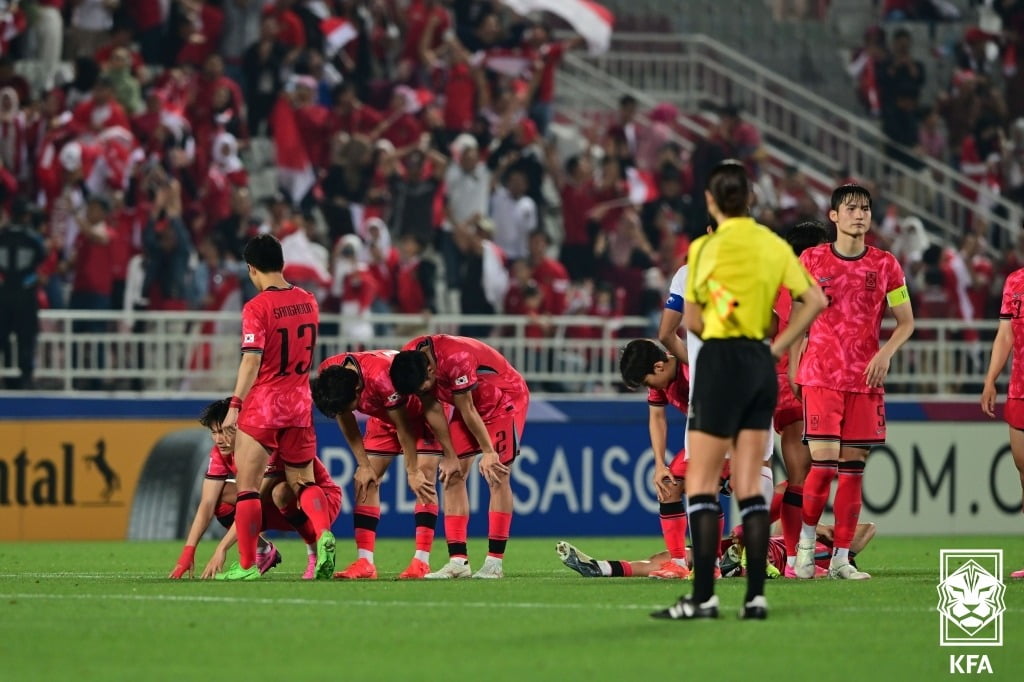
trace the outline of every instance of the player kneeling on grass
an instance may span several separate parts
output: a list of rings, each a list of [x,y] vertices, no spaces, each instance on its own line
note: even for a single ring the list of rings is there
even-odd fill
[[[195,549],[214,516],[228,529],[202,574],[203,579],[212,577],[223,568],[227,550],[238,540],[234,524],[236,493],[234,478],[236,471],[233,444],[221,427],[229,406],[229,399],[214,401],[204,409],[199,420],[202,425],[210,429],[214,442],[199,504],[184,548],[169,578],[180,578],[187,574],[193,577]],[[273,461],[268,468],[261,489],[264,529],[295,530],[306,540],[309,555],[304,579],[313,579],[316,559],[316,536],[308,518],[297,506],[293,492],[283,479],[283,474]],[[328,501],[332,521],[336,518],[341,506],[341,491],[317,459],[314,464],[316,484],[322,488]],[[261,575],[281,562],[281,554],[261,533],[258,544],[257,563]]]
[[[318,376],[312,383],[313,402],[325,416],[335,419],[358,464],[354,477],[356,501],[353,520],[358,557],[349,567],[333,575],[340,579],[375,579],[377,574],[374,558],[376,532],[381,513],[379,483],[394,458],[403,454],[410,488],[415,495],[416,551],[408,567],[400,575],[400,579],[420,579],[430,573],[429,560],[438,513],[438,505],[435,484],[442,444],[436,441],[425,421],[420,400],[414,396],[401,396],[393,387],[389,373],[396,351],[375,350],[340,354],[327,359],[321,364]],[[361,433],[354,415],[355,410],[368,416],[365,435]],[[456,458],[449,439],[443,444],[453,462]]]

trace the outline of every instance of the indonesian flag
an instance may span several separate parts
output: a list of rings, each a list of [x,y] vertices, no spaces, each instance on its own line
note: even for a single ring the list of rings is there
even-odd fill
[[[416,89],[402,85],[395,88],[395,93],[401,95],[405,101],[405,112],[411,114],[416,114],[433,101],[434,97],[433,93],[426,89]]]
[[[329,17],[321,21],[320,27],[325,39],[324,50],[326,58],[331,59],[350,42],[358,36],[358,32],[355,26],[347,19],[336,17]]]
[[[299,203],[315,185],[315,177],[312,164],[300,137],[293,107],[287,97],[282,95],[278,99],[271,113],[270,124],[273,130],[277,157],[276,161],[279,186],[286,191],[294,203]]]
[[[587,42],[591,55],[601,54],[609,50],[614,17],[606,7],[588,0],[503,0],[504,4],[517,13],[523,15],[538,11],[547,11],[565,20]]]
[[[306,287],[317,287],[326,288],[331,285],[332,279],[327,269],[327,263],[319,255],[303,229],[299,229],[281,238],[280,242],[282,249],[284,261],[283,276],[291,282]]]
[[[475,65],[483,64],[487,69],[506,76],[517,78],[524,74],[532,65],[530,59],[519,49],[495,48],[476,53],[470,61]]]
[[[650,172],[639,170],[632,167],[627,169],[626,174],[627,178],[628,194],[630,202],[635,205],[643,204],[658,198],[659,194],[656,183],[653,176]]]

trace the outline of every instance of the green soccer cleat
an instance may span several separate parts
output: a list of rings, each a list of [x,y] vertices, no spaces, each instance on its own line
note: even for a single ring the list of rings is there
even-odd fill
[[[335,538],[329,530],[325,530],[320,536],[317,542],[317,547],[315,575],[317,580],[329,580],[333,578],[336,560],[335,555]]]
[[[240,581],[258,580],[262,577],[257,564],[253,564],[250,568],[246,569],[242,568],[239,562],[235,562],[226,570],[215,575],[215,580]]]

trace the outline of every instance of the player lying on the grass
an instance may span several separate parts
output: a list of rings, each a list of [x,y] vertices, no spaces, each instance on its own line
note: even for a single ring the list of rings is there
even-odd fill
[[[375,579],[377,575],[374,559],[376,532],[380,517],[380,498],[379,483],[395,457],[403,455],[409,484],[416,497],[414,510],[416,549],[410,565],[398,576],[403,579],[421,579],[430,572],[429,561],[438,513],[438,502],[435,484],[442,447],[426,424],[420,400],[415,396],[402,396],[396,392],[390,378],[390,369],[397,351],[376,350],[338,354],[320,364],[318,376],[312,383],[313,402],[325,416],[335,419],[358,464],[354,477],[356,499],[353,520],[358,559],[333,577],[343,579]],[[354,414],[356,410],[368,416],[364,435],[360,431]],[[447,451],[454,461],[456,455],[448,438]]]
[[[564,565],[585,577],[653,577],[659,566],[670,557],[669,551],[662,551],[644,560],[600,560],[592,558],[568,542],[561,541],[556,544],[556,552]],[[742,538],[742,526],[736,526],[730,535],[722,540],[724,555],[722,565],[724,577],[739,577],[745,574],[745,555]],[[827,577],[833,547],[834,527],[830,525],[818,525],[817,530],[817,543],[815,556],[816,577]],[[785,543],[781,535],[769,538],[769,577],[777,578],[786,567]],[[854,556],[864,550],[875,534],[876,528],[874,523],[860,523],[857,528],[851,547],[851,563]],[[687,548],[688,557],[692,550]]]
[[[187,574],[193,577],[195,549],[214,515],[228,530],[202,574],[204,578],[210,577],[223,566],[226,550],[235,544],[237,538],[234,522],[236,497],[234,449],[233,443],[222,428],[223,419],[229,408],[229,399],[215,401],[205,407],[198,421],[210,430],[214,443],[210,453],[210,460],[202,489],[200,502],[184,547],[176,565],[168,577],[180,578]],[[316,536],[308,518],[296,505],[294,494],[284,480],[279,465],[273,460],[265,473],[261,491],[261,503],[263,511],[263,529],[296,530],[307,543],[309,557],[304,579],[313,579],[316,559]],[[320,461],[316,460],[314,468],[316,484],[322,488],[329,503],[332,522],[341,507],[341,490],[333,481]],[[280,552],[261,535],[257,555],[257,564],[262,574],[281,562]]]
[[[996,382],[1003,370],[1012,352],[1014,357],[1004,410],[1004,418],[1009,428],[1009,440],[1013,459],[1019,473],[1022,491],[1024,491],[1024,316],[1022,312],[1022,300],[1024,296],[1024,268],[1012,272],[1005,281],[999,315],[1000,319],[997,334],[993,342],[990,361],[981,398],[981,407],[987,416],[996,417],[995,404],[997,396]],[[1024,579],[1024,568],[1010,574],[1011,578]]]

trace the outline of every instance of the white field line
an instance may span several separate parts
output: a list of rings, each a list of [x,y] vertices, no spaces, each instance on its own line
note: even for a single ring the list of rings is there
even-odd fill
[[[0,600],[6,601],[19,599],[30,600],[138,601],[149,602],[276,605],[320,606],[339,607],[379,607],[430,608],[445,607],[494,609],[498,608],[536,610],[546,609],[557,610],[650,610],[662,608],[666,605],[545,602],[485,602],[429,601],[353,599],[271,598],[198,595],[80,594],[63,595],[36,593],[0,593]],[[830,612],[909,613],[934,613],[936,608],[878,607],[830,607]],[[1024,612],[1024,609],[1006,609],[1010,612]]]

